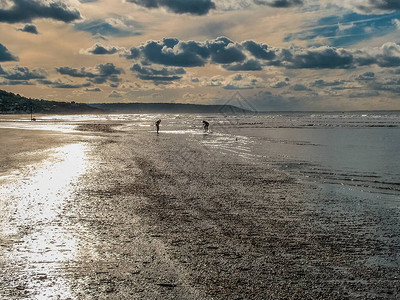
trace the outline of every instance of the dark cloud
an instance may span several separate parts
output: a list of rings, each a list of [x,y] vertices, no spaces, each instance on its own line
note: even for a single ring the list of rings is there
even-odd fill
[[[95,55],[111,55],[117,53],[119,50],[119,48],[115,47],[108,47],[97,44],[93,46],[94,47],[88,49],[87,52],[92,54]]]
[[[380,95],[381,94],[377,91],[366,91],[364,92],[353,92],[348,95],[349,98],[367,98],[376,97]]]
[[[375,80],[375,73],[371,72],[366,72],[360,75],[356,78],[359,81],[368,81]]]
[[[152,63],[160,64],[168,66],[191,67],[203,66],[210,61],[211,63],[224,64],[228,64],[241,62],[245,60],[246,56],[241,50],[241,46],[224,37],[220,37],[213,40],[209,40],[205,42],[187,41],[180,41],[177,39],[164,39],[160,41],[149,41],[137,48],[131,48],[130,53],[132,54],[125,56],[129,59],[136,59],[141,58]]]
[[[270,87],[277,88],[282,88],[289,85],[289,82],[287,81],[281,81],[277,82]]]
[[[176,39],[164,39],[160,41],[149,41],[138,48],[134,48],[130,49],[131,55],[128,55],[127,58],[138,58],[140,57],[153,63],[169,66],[191,67],[202,66],[206,65],[206,59],[210,56],[209,51],[206,46],[201,43],[190,41],[186,42],[184,41],[180,42]]]
[[[79,2],[84,3],[98,2],[100,0],[79,0]]]
[[[77,20],[81,18],[80,12],[76,9],[70,8],[64,3],[60,1],[53,1],[31,0],[14,0],[9,2],[13,4],[9,9],[0,8],[0,22],[11,23],[30,22],[34,19],[39,18],[48,18],[65,22],[71,22]]]
[[[221,37],[203,42],[191,41],[181,41],[177,39],[165,39],[158,41],[148,41],[138,47],[131,48],[130,50],[120,51],[128,59],[140,60],[142,65],[160,64],[165,66],[186,67],[197,67],[209,64],[219,64],[228,71],[259,71],[265,66],[283,67],[290,69],[349,69],[361,66],[377,65],[383,68],[400,66],[400,45],[393,43],[386,43],[381,48],[348,49],[325,46],[305,48],[294,47],[284,48],[274,48],[252,41],[247,41],[240,43],[235,42],[225,37]]]
[[[95,20],[91,20],[80,22],[75,24],[75,29],[81,31],[89,32],[94,36],[113,36],[122,37],[137,36],[142,34],[143,25],[142,24],[131,19],[120,16],[117,16],[113,18]]]
[[[58,79],[58,80],[53,81],[51,80],[38,80],[39,83],[50,86],[53,88],[70,89],[74,89],[86,87],[90,87],[91,85],[91,83],[90,82],[79,84],[80,83],[67,82],[67,83],[62,81]]]
[[[268,46],[264,44],[260,44],[253,41],[246,41],[241,44],[245,47],[245,49],[248,51],[256,58],[266,60],[270,60],[274,59],[276,55],[274,50],[273,49],[269,50]]]
[[[225,69],[234,71],[243,70],[261,70],[263,65],[282,66],[289,68],[341,68],[343,69],[353,67],[355,63],[351,52],[343,49],[339,49],[331,47],[314,47],[309,49],[297,48],[280,49],[276,48],[271,48],[264,44],[260,44],[253,41],[246,41],[242,43],[236,43],[225,37],[221,37],[203,42],[189,41],[180,41],[177,39],[164,39],[160,41],[149,41],[138,47],[129,49],[130,53],[125,56],[129,59],[140,59],[149,63],[159,64],[168,66],[191,67],[203,66],[208,63],[215,64],[223,64]]]
[[[34,83],[30,81],[22,81],[18,80],[18,81],[7,80],[5,81],[0,81],[0,85],[11,85],[9,86],[14,85],[34,85]]]
[[[384,11],[390,10],[388,11],[395,10],[399,10],[400,8],[400,2],[397,0],[364,0],[362,1],[358,1],[353,4],[354,5],[356,9],[369,13],[374,11],[375,10],[386,10]]]
[[[85,91],[92,92],[101,92],[103,91],[99,88],[88,88],[86,89],[85,90]]]
[[[364,82],[369,90],[370,91],[383,91],[393,93],[399,95],[400,95],[400,79],[397,75],[396,77],[390,78],[380,81],[375,79],[376,80],[364,81]]]
[[[129,54],[128,54],[124,56],[128,59],[138,59],[140,56],[140,50],[137,48],[132,48],[129,50]]]
[[[148,8],[158,8],[160,7],[165,8],[169,11],[179,14],[205,15],[211,10],[215,8],[215,3],[210,0],[150,0],[125,0],[128,2],[134,3],[141,6]]]
[[[267,5],[267,6],[283,8],[294,6],[298,6],[303,4],[303,0],[254,0],[254,3],[260,5]]]
[[[284,64],[290,68],[313,68],[320,69],[325,68],[332,69],[339,68],[343,69],[352,68],[354,61],[353,56],[350,52],[343,49],[338,49],[330,47],[324,46],[322,47],[313,47],[309,49],[290,49],[289,52],[285,51],[284,52],[281,58]]]
[[[72,77],[85,78],[92,78],[96,76],[94,73],[86,71],[86,68],[82,68],[79,70],[74,68],[68,67],[59,67],[61,68],[56,68],[57,72],[63,75],[67,75]]]
[[[100,64],[93,68],[85,68],[77,69],[68,67],[64,67],[56,68],[57,72],[61,74],[73,77],[82,78],[86,78],[86,80],[92,83],[97,84],[102,84],[107,82],[118,83],[122,80],[117,76],[123,73],[123,70],[116,67],[111,63],[107,63],[105,64]]]
[[[17,57],[10,53],[8,49],[0,43],[0,62],[11,61],[17,61],[19,60],[18,57]]]
[[[166,68],[156,69],[148,67],[144,67],[138,64],[134,64],[131,69],[132,71],[136,72],[136,73],[138,77],[139,78],[143,80],[151,80],[155,82],[160,81],[173,81],[181,79],[183,74],[186,74],[186,71],[182,68]]]
[[[225,37],[220,37],[216,39],[208,41],[206,43],[211,56],[211,61],[214,63],[227,64],[244,61],[246,57],[238,46],[232,41]]]
[[[36,69],[30,70],[29,68],[25,67],[18,67],[18,66],[11,69],[4,70],[4,69],[0,67],[0,77],[2,77],[10,81],[16,82],[20,81],[23,82],[27,82],[34,79],[44,79],[47,77],[47,73],[44,70],[40,69]]]
[[[33,34],[37,34],[39,33],[35,25],[31,24],[26,24],[23,28],[19,28],[18,31],[20,31]]]
[[[345,82],[346,81],[342,80],[326,81],[322,79],[318,80],[317,80],[312,83],[312,86],[315,87],[321,88],[330,87],[340,86],[344,84]]]
[[[13,67],[15,68],[4,70],[0,65],[0,77],[6,80],[0,81],[0,85],[34,85],[34,82],[30,81],[33,79],[39,79],[47,77],[45,71],[38,69],[40,70],[29,70],[28,68],[24,67]]]
[[[309,88],[302,84],[295,84],[292,88],[292,90],[297,91],[312,91]]]

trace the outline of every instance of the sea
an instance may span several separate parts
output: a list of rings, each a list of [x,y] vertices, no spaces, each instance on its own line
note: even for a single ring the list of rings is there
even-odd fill
[[[161,118],[160,134],[180,134],[182,138],[194,141],[212,153],[218,151],[226,155],[227,160],[232,156],[238,156],[250,163],[258,164],[262,163],[278,169],[306,184],[316,185],[328,194],[352,198],[356,201],[377,201],[382,205],[386,205],[398,212],[400,211],[400,111],[364,111],[360,112],[282,112],[235,114],[120,114],[78,115],[36,115],[36,122],[31,122],[29,116],[0,116],[0,127],[9,128],[53,130],[69,133],[76,132],[79,125],[90,123],[114,124],[120,132],[143,131],[155,134],[154,121]],[[204,132],[202,125],[203,120],[209,121],[210,125],[208,132]]]

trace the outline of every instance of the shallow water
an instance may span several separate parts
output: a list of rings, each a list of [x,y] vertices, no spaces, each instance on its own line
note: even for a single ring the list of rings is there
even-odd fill
[[[7,285],[8,290],[16,289],[37,299],[51,299],[57,295],[65,300],[72,296],[70,285],[62,275],[67,262],[72,262],[78,258],[82,243],[78,238],[83,236],[84,230],[71,225],[68,220],[63,217],[64,210],[67,204],[73,197],[75,187],[79,177],[86,171],[85,144],[78,143],[52,149],[47,159],[38,164],[29,165],[19,172],[15,172],[6,178],[0,188],[1,199],[0,204],[0,240],[13,242],[8,247],[5,243],[2,250],[3,280],[13,282],[13,286]]]
[[[114,124],[116,129],[128,133],[133,130],[155,131],[154,120],[162,118],[160,134],[179,134],[184,138],[197,140],[202,145],[251,160],[255,163],[268,163],[282,169],[286,170],[300,179],[322,184],[332,184],[354,196],[360,195],[364,198],[366,193],[375,197],[400,197],[400,111],[384,111],[383,112],[301,113],[280,113],[241,115],[231,115],[213,114],[203,115],[181,114],[121,114],[99,115],[45,115],[37,116],[37,122],[28,122],[27,116],[7,116],[0,118],[0,127],[8,128],[52,130],[71,133],[76,132],[79,124]],[[204,133],[201,126],[203,118],[210,122],[210,132]]]

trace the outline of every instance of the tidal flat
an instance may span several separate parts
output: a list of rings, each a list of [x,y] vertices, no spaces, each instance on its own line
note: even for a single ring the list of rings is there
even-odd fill
[[[396,195],[389,195],[390,205],[380,205],[368,198],[364,203],[350,193],[341,194],[328,183],[309,182],[295,176],[291,169],[279,168],[265,156],[254,156],[255,142],[249,135],[230,134],[216,126],[208,133],[187,124],[188,130],[180,129],[189,117],[164,116],[159,136],[152,123],[154,116],[144,116],[134,123],[127,117],[116,120],[63,120],[38,122],[34,130],[18,123],[13,127],[10,120],[0,130],[2,171],[0,175],[0,253],[0,297],[6,299],[397,299],[400,293],[399,242],[399,203],[394,201]]]

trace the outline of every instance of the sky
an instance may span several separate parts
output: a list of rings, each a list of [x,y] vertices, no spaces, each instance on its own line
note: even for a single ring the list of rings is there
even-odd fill
[[[232,104],[255,110],[271,111],[292,110],[400,110],[400,0],[178,0],[0,0],[0,89],[39,99],[88,103],[111,102],[163,102],[205,104]]]

